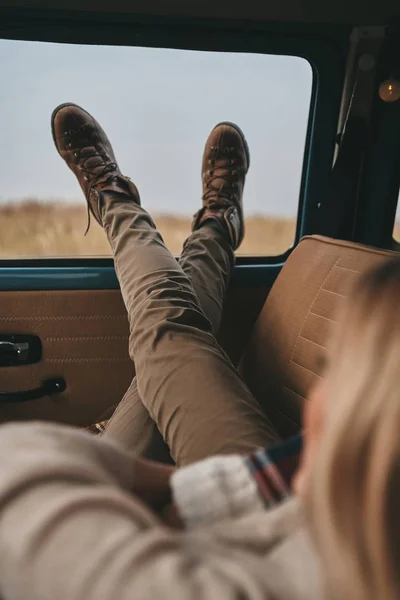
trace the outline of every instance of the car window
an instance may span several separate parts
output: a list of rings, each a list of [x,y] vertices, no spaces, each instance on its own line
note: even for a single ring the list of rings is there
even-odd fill
[[[236,122],[245,132],[250,147],[251,163],[245,190],[246,237],[238,253],[249,255],[279,255],[294,243],[305,142],[313,77],[310,64],[300,57],[127,47],[92,46],[0,40],[0,71],[3,85],[0,98],[2,141],[0,148],[1,195],[0,200],[0,257],[94,256],[110,254],[105,235],[93,219],[91,229],[86,237],[86,208],[81,189],[54,149],[50,129],[50,113],[61,102],[75,102],[91,112],[104,127],[114,147],[121,170],[135,181],[140,191],[143,206],[152,214],[171,251],[178,254],[190,229],[191,218],[201,204],[200,168],[204,142],[215,123],[226,120]]]

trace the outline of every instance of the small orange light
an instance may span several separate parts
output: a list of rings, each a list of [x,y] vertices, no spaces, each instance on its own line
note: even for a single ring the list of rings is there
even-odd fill
[[[387,103],[391,102],[395,102],[400,99],[400,82],[392,77],[381,83],[379,87],[379,95],[382,100]]]

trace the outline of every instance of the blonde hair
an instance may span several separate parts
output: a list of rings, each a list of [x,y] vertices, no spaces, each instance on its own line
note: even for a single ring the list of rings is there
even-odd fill
[[[326,375],[326,418],[308,499],[308,505],[314,534],[327,576],[328,596],[334,600],[398,600],[400,596],[400,259],[392,259],[360,278],[343,310],[333,339],[332,356]]]

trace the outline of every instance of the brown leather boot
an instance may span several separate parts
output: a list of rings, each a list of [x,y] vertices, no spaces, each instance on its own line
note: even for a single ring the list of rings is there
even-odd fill
[[[228,233],[233,249],[237,249],[244,237],[244,224],[242,200],[245,178],[250,162],[250,158],[248,146],[244,136],[239,127],[232,123],[224,122],[216,126],[212,131],[206,143],[202,166],[203,194],[203,206],[195,216],[192,225],[193,230],[197,229],[209,219],[213,219],[220,223]]]
[[[96,120],[87,112],[75,104],[67,103],[59,106],[54,110],[51,121],[53,137],[58,152],[76,176],[88,203],[88,209],[102,226],[100,200],[100,192],[111,191],[130,195],[133,201],[140,204],[140,197],[137,189],[130,179],[121,174],[111,145],[104,131]]]

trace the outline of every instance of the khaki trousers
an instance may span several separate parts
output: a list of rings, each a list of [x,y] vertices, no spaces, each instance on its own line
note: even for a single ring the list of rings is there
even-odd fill
[[[244,453],[276,441],[279,437],[214,337],[220,324],[223,305],[234,261],[234,255],[226,236],[218,226],[206,224],[188,238],[178,262],[166,247],[149,214],[129,197],[119,193],[102,193],[102,219],[114,257],[115,266],[130,324],[129,353],[135,363],[137,375],[110,421],[104,435],[117,440],[127,449],[156,458],[162,458],[164,440],[176,465],[182,466],[214,454]]]

